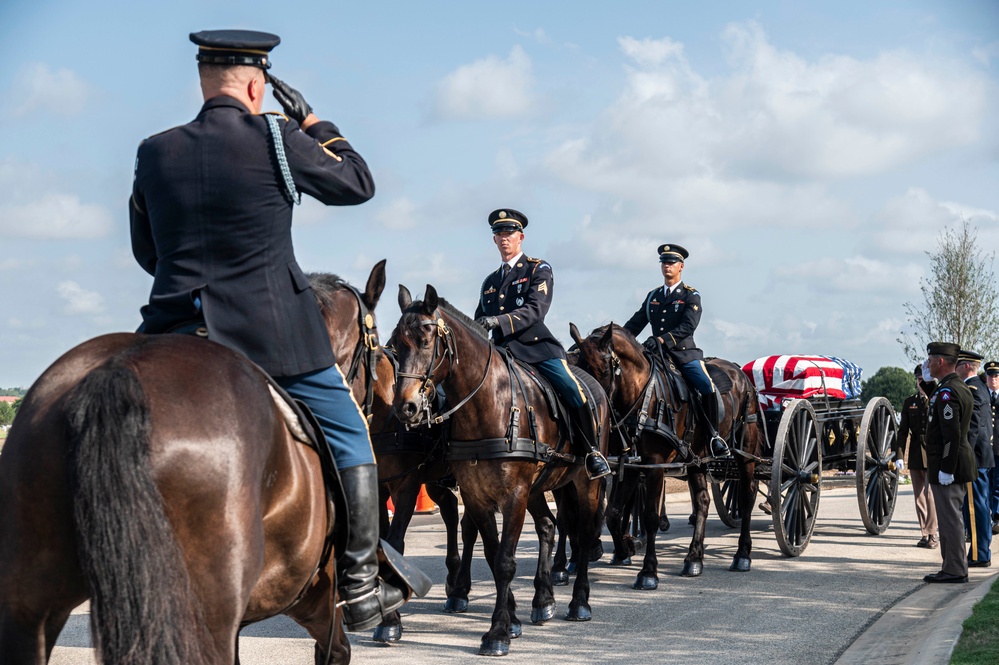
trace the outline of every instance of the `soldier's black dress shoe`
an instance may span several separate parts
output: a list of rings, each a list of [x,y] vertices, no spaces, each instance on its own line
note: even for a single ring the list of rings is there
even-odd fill
[[[968,576],[959,576],[946,573],[941,571],[937,573],[928,575],[923,578],[926,583],[968,583]]]
[[[977,561],[969,561],[968,564],[969,568],[990,567],[992,562],[989,560],[979,560]]]

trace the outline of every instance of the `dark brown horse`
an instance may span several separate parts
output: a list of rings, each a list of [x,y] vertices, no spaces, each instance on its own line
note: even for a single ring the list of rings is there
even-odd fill
[[[607,393],[615,415],[615,432],[611,438],[611,455],[619,455],[618,464],[626,466],[622,483],[615,483],[607,513],[607,523],[615,544],[614,564],[628,563],[635,549],[632,539],[625,531],[627,512],[641,474],[645,476],[645,500],[642,521],[646,538],[643,566],[633,588],[649,590],[658,587],[657,560],[655,541],[659,527],[665,474],[686,475],[692,498],[694,534],[680,575],[697,576],[702,573],[705,529],[710,500],[708,490],[708,438],[705,427],[698,425],[688,402],[679,402],[669,389],[662,395],[652,376],[653,367],[643,348],[630,332],[619,326],[612,324],[595,329],[585,340],[572,325],[572,333],[579,350],[578,365],[594,376]],[[751,513],[756,493],[755,460],[762,444],[762,436],[756,424],[757,406],[754,388],[737,365],[726,360],[710,359],[706,363],[723,371],[733,387],[723,395],[725,414],[719,433],[738,453],[733,460],[713,462],[720,473],[734,474],[740,481],[739,505],[743,518],[738,548],[730,571],[749,571],[751,564]],[[625,432],[625,420],[639,412],[656,413],[665,398],[667,413],[672,415],[675,442],[647,430]],[[644,399],[648,390],[653,392],[647,405]]]
[[[407,289],[400,287],[399,303],[403,313],[390,340],[398,355],[399,367],[395,406],[401,420],[414,426],[431,418],[450,418],[449,459],[461,491],[465,512],[482,533],[484,552],[494,576],[497,592],[491,628],[483,635],[480,655],[506,655],[512,637],[521,633],[511,586],[516,570],[516,550],[528,509],[534,518],[540,546],[531,621],[542,622],[554,616],[555,606],[549,562],[554,541],[554,526],[543,492],[558,489],[560,506],[571,506],[577,518],[573,525],[581,550],[588,553],[596,541],[602,521],[603,480],[589,481],[580,458],[573,456],[558,422],[550,417],[543,392],[521,367],[507,363],[480,326],[442,300],[429,284],[423,301],[413,302]],[[590,620],[588,556],[580,558],[567,620]],[[590,377],[581,378],[595,402],[602,450],[606,444],[609,410],[605,397]],[[450,407],[445,415],[433,413],[432,397],[436,384],[442,387]],[[503,513],[502,539],[496,528],[495,511]]]
[[[55,362],[30,388],[0,459],[0,652],[4,663],[30,665],[45,663],[72,609],[89,598],[94,642],[101,662],[147,664],[230,664],[237,660],[237,635],[241,627],[283,612],[303,626],[316,641],[317,662],[350,662],[350,650],[336,605],[334,561],[323,554],[335,525],[317,451],[295,439],[261,371],[238,354],[212,342],[185,335],[112,334],[86,341]],[[358,326],[357,310],[346,292],[337,298],[342,306],[326,313],[338,358],[349,356],[365,334]],[[372,309],[384,285],[384,262],[373,271],[365,294]]]

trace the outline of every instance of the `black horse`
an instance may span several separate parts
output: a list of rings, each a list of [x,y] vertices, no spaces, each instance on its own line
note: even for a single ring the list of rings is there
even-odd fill
[[[516,571],[516,549],[528,509],[534,516],[540,547],[531,620],[541,623],[554,615],[555,605],[551,579],[550,560],[554,538],[554,525],[544,498],[545,490],[558,490],[560,507],[572,508],[577,518],[573,527],[582,551],[591,551],[602,523],[604,480],[589,480],[580,458],[570,454],[566,434],[549,413],[542,390],[525,369],[508,360],[488,339],[485,330],[441,299],[429,284],[423,301],[413,302],[408,290],[400,286],[401,317],[390,341],[398,354],[399,368],[395,407],[402,421],[413,426],[430,419],[450,419],[450,464],[458,482],[466,511],[482,534],[485,554],[496,581],[497,594],[491,628],[483,635],[480,655],[507,655],[511,638],[521,634],[510,586]],[[582,621],[590,619],[588,557],[580,557],[567,619]],[[593,397],[602,450],[606,450],[609,410],[604,394],[590,377],[580,377]],[[441,386],[451,407],[445,414],[433,413],[432,398],[436,386]],[[498,534],[494,514],[498,509],[503,515],[502,539]]]

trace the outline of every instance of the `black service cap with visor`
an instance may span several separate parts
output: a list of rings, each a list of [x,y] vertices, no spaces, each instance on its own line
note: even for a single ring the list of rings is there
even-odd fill
[[[269,33],[246,30],[209,30],[190,34],[190,40],[200,47],[196,59],[201,63],[211,64],[252,66],[265,70],[271,67],[269,52],[280,43],[280,37]]]
[[[509,231],[522,231],[528,224],[528,218],[522,212],[508,208],[495,210],[488,216],[488,222],[491,227],[493,234]]]
[[[661,263],[674,263],[683,262],[689,255],[688,251],[681,246],[674,244],[664,244],[659,246],[658,251],[659,259]]]

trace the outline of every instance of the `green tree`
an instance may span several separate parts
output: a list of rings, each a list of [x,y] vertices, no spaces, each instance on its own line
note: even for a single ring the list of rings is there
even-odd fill
[[[985,254],[977,247],[977,228],[968,220],[963,220],[960,228],[947,228],[941,234],[937,252],[925,252],[931,261],[931,276],[920,280],[923,302],[917,305],[911,302],[904,303],[908,326],[897,339],[910,361],[919,362],[926,357],[926,345],[932,341],[948,341],[982,354],[991,360],[999,351],[999,326],[994,325],[999,315],[999,299],[993,269],[995,253]]]
[[[16,415],[23,401],[23,398],[18,398],[12,405],[13,410],[16,417]]]
[[[917,387],[912,371],[892,366],[881,367],[870,379],[862,381],[862,391],[861,400],[865,403],[876,397],[886,397],[892,404],[896,411],[900,410],[905,399],[916,391]]]
[[[10,425],[13,421],[15,414],[12,403],[4,401],[0,401],[0,426]]]

